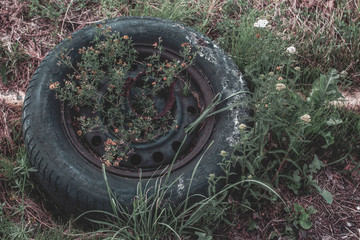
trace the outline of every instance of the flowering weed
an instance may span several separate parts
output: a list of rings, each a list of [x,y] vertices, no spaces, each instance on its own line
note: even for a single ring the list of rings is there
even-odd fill
[[[173,114],[166,106],[159,106],[159,100],[170,102],[173,97],[169,95],[173,90],[175,80],[180,72],[194,61],[195,55],[191,53],[191,46],[187,43],[182,44],[182,51],[183,61],[176,60],[170,61],[161,59],[162,48],[161,39],[153,44],[154,54],[147,56],[139,56],[133,45],[130,37],[126,35],[122,36],[118,33],[112,33],[110,28],[106,29],[99,26],[98,33],[91,46],[78,49],[81,60],[75,63],[70,61],[69,56],[65,53],[60,54],[59,65],[64,65],[73,70],[62,83],[54,82],[49,85],[49,89],[55,91],[58,99],[72,108],[75,116],[73,123],[77,133],[81,137],[93,131],[102,131],[112,135],[115,139],[109,138],[104,144],[105,152],[102,157],[102,161],[108,166],[118,166],[120,161],[127,161],[129,155],[133,150],[130,144],[150,142],[176,128],[177,124]]]

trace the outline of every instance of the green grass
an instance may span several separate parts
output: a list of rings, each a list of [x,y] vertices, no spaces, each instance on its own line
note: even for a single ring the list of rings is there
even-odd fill
[[[339,98],[339,90],[359,84],[360,70],[360,22],[358,18],[359,6],[353,1],[337,1],[333,8],[321,3],[310,6],[303,5],[293,6],[286,2],[274,1],[215,1],[196,0],[186,1],[176,0],[127,1],[97,0],[51,1],[32,0],[23,2],[29,9],[23,21],[42,20],[45,26],[54,29],[49,41],[53,46],[58,40],[58,36],[67,37],[74,29],[87,23],[107,18],[123,16],[151,16],[182,22],[212,37],[228,52],[248,82],[253,95],[248,105],[255,111],[246,129],[238,129],[243,135],[242,141],[237,145],[233,155],[225,155],[222,164],[229,183],[223,190],[215,192],[216,176],[209,177],[209,197],[202,196],[200,202],[191,206],[186,203],[178,207],[158,207],[157,202],[163,199],[166,189],[159,183],[153,194],[148,196],[147,189],[138,189],[138,197],[134,204],[134,211],[127,211],[113,201],[114,213],[107,213],[109,219],[100,221],[90,229],[82,228],[80,221],[73,222],[66,217],[50,226],[39,225],[40,219],[31,218],[28,198],[39,192],[28,175],[34,170],[29,166],[21,143],[15,139],[15,145],[7,144],[8,149],[17,149],[15,155],[9,150],[0,155],[0,173],[1,187],[5,193],[0,200],[0,237],[4,239],[77,239],[82,235],[96,239],[146,239],[180,239],[192,236],[201,239],[211,239],[219,225],[229,223],[233,217],[245,212],[260,211],[266,203],[277,201],[281,198],[273,188],[279,188],[281,183],[295,194],[310,194],[319,193],[329,204],[331,194],[320,188],[314,176],[325,166],[342,169],[348,160],[359,168],[358,158],[359,146],[360,117],[356,112],[335,107],[328,103]],[[3,86],[14,84],[22,74],[19,66],[30,67],[26,44],[41,39],[29,39],[21,44],[15,40],[6,45],[3,39],[0,43],[0,72]],[[299,229],[311,227],[310,212],[298,204],[297,211],[287,211],[289,223],[281,236],[295,236]],[[266,28],[253,27],[258,19],[266,19],[270,22]],[[298,51],[290,55],[285,49],[294,45]],[[228,194],[237,202],[236,206],[225,201]],[[52,203],[42,198],[34,198],[48,206]],[[233,163],[237,164],[239,170],[234,173]],[[305,115],[309,115],[312,121],[306,121]],[[14,203],[13,208],[9,208],[9,202]],[[14,131],[13,138],[17,136],[15,127]],[[51,207],[53,214],[57,210]]]
[[[16,80],[21,76],[18,75],[21,75],[21,70],[19,66],[21,66],[25,68],[30,66],[27,64],[30,57],[25,52],[18,43],[15,43],[7,48],[5,45],[0,44],[0,75],[3,84],[7,85],[12,82]]]

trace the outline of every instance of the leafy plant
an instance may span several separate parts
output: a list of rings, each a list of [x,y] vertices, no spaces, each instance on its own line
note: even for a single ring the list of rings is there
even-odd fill
[[[294,210],[293,214],[291,217],[293,225],[297,228],[301,227],[302,228],[306,230],[310,229],[312,227],[312,223],[310,219],[310,215],[313,214],[314,214],[318,211],[311,206],[307,208],[306,209],[297,203],[296,202],[293,206],[293,210]]]
[[[293,172],[292,179],[285,184],[296,193],[298,193],[298,190],[304,185],[312,186],[317,189],[320,194],[325,200],[328,204],[331,204],[333,200],[332,194],[328,191],[324,189],[323,189],[318,185],[317,181],[313,179],[314,175],[315,174],[323,167],[325,166],[318,158],[315,154],[313,162],[310,164],[304,164],[303,166],[302,175],[306,177],[304,180],[301,176],[300,178],[300,172],[298,169]]]
[[[332,196],[328,191],[321,189],[313,178],[321,166],[321,161],[315,156],[324,149],[328,150],[341,136],[336,135],[336,128],[343,123],[338,110],[329,104],[335,101],[341,101],[342,94],[338,90],[339,76],[336,70],[330,70],[327,75],[322,75],[313,83],[312,90],[297,83],[301,78],[301,67],[294,65],[295,59],[288,48],[281,51],[263,52],[261,58],[272,58],[272,62],[265,62],[261,59],[254,59],[254,63],[246,62],[245,73],[251,81],[254,90],[251,105],[254,109],[253,126],[244,128],[241,142],[236,147],[236,153],[233,158],[240,166],[242,178],[253,177],[279,186],[280,179],[285,180],[285,185],[296,192],[306,186],[314,186],[328,203],[332,203]],[[248,185],[242,196],[243,202],[249,195],[258,199],[262,195],[260,190],[250,189]],[[261,29],[267,37],[271,39],[271,33]]]
[[[162,50],[161,39],[153,44],[155,51],[153,55],[147,56],[139,56],[132,43],[131,39],[126,35],[122,36],[118,33],[112,33],[110,29],[104,29],[100,28],[99,33],[93,41],[93,45],[86,48],[84,47],[78,50],[82,60],[75,64],[71,62],[68,55],[61,53],[60,58],[61,62],[74,71],[64,80],[64,83],[56,82],[51,83],[49,88],[56,91],[57,98],[71,107],[78,116],[74,121],[78,136],[83,136],[90,132],[100,130],[112,134],[116,138],[109,138],[105,143],[105,153],[102,158],[106,165],[118,166],[120,161],[127,160],[129,153],[133,151],[130,145],[134,143],[150,142],[170,131],[177,128],[177,124],[173,115],[168,107],[158,103],[162,98],[169,102],[172,96],[168,96],[170,91],[174,91],[174,85],[180,72],[194,62],[195,55],[191,53],[191,46],[187,43],[182,44],[182,53],[183,61],[173,60],[163,60],[161,56]],[[82,114],[79,109],[85,109],[91,114]],[[136,71],[136,76],[128,75]]]

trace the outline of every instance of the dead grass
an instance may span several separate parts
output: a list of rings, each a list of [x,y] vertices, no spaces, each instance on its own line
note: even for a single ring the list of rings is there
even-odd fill
[[[0,200],[3,205],[2,208],[3,214],[14,222],[19,224],[22,220],[26,223],[28,228],[38,228],[43,229],[45,228],[54,229],[58,228],[53,219],[51,214],[46,210],[43,204],[36,201],[32,198],[25,196],[23,200],[20,196],[16,195],[16,192],[9,187],[5,182],[0,181]],[[24,215],[21,214],[21,212],[16,210],[23,208],[24,206]]]
[[[30,17],[29,1],[7,0],[0,2],[0,25],[5,27],[0,28],[0,43],[3,48],[3,56],[0,55],[0,67],[4,62],[9,69],[7,75],[12,80],[8,80],[8,84],[4,84],[4,78],[0,83],[0,89],[2,92],[13,91],[25,91],[28,84],[36,68],[49,51],[53,48],[63,39],[68,36],[73,32],[78,30],[89,24],[105,19],[97,10],[100,6],[93,4],[84,8],[78,8],[74,6],[72,0],[62,2],[68,6],[64,15],[58,20],[50,19],[39,16]]]
[[[278,26],[278,30],[282,33],[285,38],[298,40],[294,44],[298,45],[300,50],[299,55],[303,60],[303,64],[307,66],[319,67],[320,69],[329,68],[335,68],[339,70],[348,72],[352,83],[360,84],[360,69],[359,65],[360,55],[360,51],[358,47],[358,40],[360,37],[360,32],[354,32],[359,26],[360,21],[359,2],[355,0],[338,1],[332,0],[328,1],[322,0],[309,0],[303,1],[291,0],[289,5],[286,9],[285,13],[280,10],[275,10],[276,14],[280,16],[282,24]],[[350,28],[343,31],[340,24],[347,24],[354,23]],[[358,36],[349,37],[346,35],[352,32]]]
[[[0,155],[10,156],[14,156],[17,152],[22,143],[20,127],[21,129],[21,112],[18,107],[14,108],[10,107],[6,105],[4,100],[0,100]]]

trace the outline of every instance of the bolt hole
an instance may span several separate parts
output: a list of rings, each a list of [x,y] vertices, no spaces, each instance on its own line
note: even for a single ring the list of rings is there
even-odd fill
[[[193,116],[194,115],[198,112],[197,111],[196,107],[192,106],[188,106],[187,109],[188,114]]]
[[[164,159],[164,155],[160,152],[155,152],[153,155],[153,160],[158,163],[162,162]]]
[[[177,152],[181,145],[182,144],[178,141],[176,141],[172,143],[172,148],[174,152]]]
[[[102,140],[101,136],[95,135],[97,136],[93,136],[91,140],[91,144],[96,147],[102,144],[103,141]]]
[[[136,154],[135,154],[131,156],[130,159],[130,163],[133,165],[139,165],[142,159],[140,158],[142,157]]]

